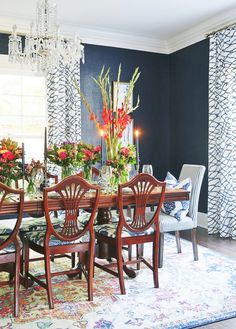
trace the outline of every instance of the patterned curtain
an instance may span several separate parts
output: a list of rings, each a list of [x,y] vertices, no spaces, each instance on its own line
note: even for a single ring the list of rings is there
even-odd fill
[[[221,237],[230,237],[236,240],[236,26],[226,29],[217,33],[211,37],[210,42],[209,85],[209,166],[208,197],[208,231],[210,234],[219,233]]]
[[[66,141],[76,142],[81,140],[81,105],[80,98],[75,87],[74,80],[75,78],[79,84],[80,80],[80,62],[70,66],[65,66],[62,61],[58,68],[53,72],[48,74],[47,79],[47,88],[48,122],[49,126],[48,137],[48,141],[49,145]]]

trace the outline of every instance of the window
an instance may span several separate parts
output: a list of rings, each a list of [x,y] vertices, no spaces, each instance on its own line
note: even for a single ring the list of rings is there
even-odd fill
[[[46,95],[46,86],[45,77],[24,73],[19,74],[0,72],[0,119],[1,125],[0,134],[0,138],[9,137],[17,141],[21,144],[23,141],[25,144],[25,154],[26,162],[30,162],[32,158],[38,160],[42,160],[44,150],[43,146],[44,142],[44,128],[47,124]]]

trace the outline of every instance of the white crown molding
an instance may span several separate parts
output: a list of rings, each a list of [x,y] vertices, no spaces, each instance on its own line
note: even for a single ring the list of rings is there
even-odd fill
[[[166,41],[159,40],[142,36],[126,34],[122,33],[104,31],[97,29],[96,30],[87,28],[78,27],[67,25],[63,25],[63,35],[67,36],[72,36],[78,34],[81,39],[83,43],[105,46],[115,47],[129,49],[152,52],[157,53],[161,53],[165,54],[168,53],[168,47]],[[0,17],[0,31],[5,32],[11,32],[12,28],[12,22],[17,25],[17,29],[18,33],[24,34],[29,31],[29,22],[24,20],[18,19],[14,17]]]
[[[105,46],[114,47],[137,50],[165,54],[169,54],[202,40],[207,36],[205,34],[229,24],[236,23],[236,9],[223,13],[203,22],[195,27],[194,27],[167,40],[160,40],[153,38],[149,38],[139,35],[134,35],[101,30],[97,29],[96,30],[92,29],[66,25],[61,25],[63,32],[65,36],[70,36],[78,34],[83,43]],[[28,32],[30,22],[16,17],[12,17],[0,16],[0,31],[5,32],[10,32],[12,29],[12,23],[17,24],[17,29],[20,33],[24,34]]]
[[[179,34],[172,38],[167,40],[168,47],[169,49],[169,53],[172,53],[202,40],[206,38],[206,34],[231,24],[236,23],[236,9],[228,11],[214,17],[180,34]]]
[[[122,48],[136,50],[165,54],[168,53],[168,46],[166,41],[159,40],[142,36],[126,34],[126,33],[109,32],[100,30],[94,30],[86,28],[78,28],[76,31],[75,27],[70,27],[67,25],[64,29],[67,35],[74,35],[77,33],[84,43],[105,46]]]

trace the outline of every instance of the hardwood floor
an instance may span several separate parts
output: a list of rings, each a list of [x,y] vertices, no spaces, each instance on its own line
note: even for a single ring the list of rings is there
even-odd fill
[[[206,229],[198,228],[197,233],[198,240],[198,244],[204,246],[208,248],[216,251],[226,256],[236,259],[236,240],[226,239],[221,238],[218,236],[208,235]],[[222,321],[207,325],[199,327],[199,328],[214,329],[232,329],[236,328],[236,318],[233,318],[233,319]],[[189,232],[181,232],[181,237],[190,240],[190,236]]]

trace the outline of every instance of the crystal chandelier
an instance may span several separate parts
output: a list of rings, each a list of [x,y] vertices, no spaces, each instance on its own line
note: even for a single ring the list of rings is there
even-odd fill
[[[22,38],[16,34],[16,25],[13,26],[13,31],[9,38],[9,49],[8,53],[10,62],[15,63],[29,64],[33,70],[40,72],[49,72],[59,65],[60,60],[65,64],[71,64],[81,60],[84,61],[84,48],[80,40],[76,35],[74,39],[65,38],[59,34],[59,27],[57,24],[57,8],[56,4],[51,4],[49,0],[39,0],[37,3],[35,24],[31,23],[30,33],[25,36],[25,44],[23,49],[22,44]]]

